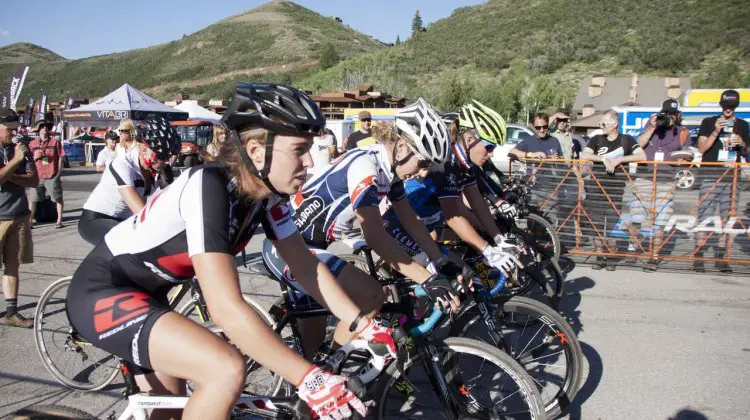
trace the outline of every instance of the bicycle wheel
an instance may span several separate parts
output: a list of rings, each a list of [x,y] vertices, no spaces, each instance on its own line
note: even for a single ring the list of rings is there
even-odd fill
[[[516,220],[516,225],[530,236],[536,240],[539,245],[551,251],[552,259],[558,261],[561,254],[561,244],[558,236],[550,222],[542,216],[534,213],[530,213],[524,217]]]
[[[527,371],[539,389],[548,418],[555,418],[564,412],[577,393],[581,385],[583,369],[583,357],[581,347],[576,335],[568,323],[553,309],[533,299],[516,296],[494,306],[496,334],[492,335],[486,322],[482,318],[477,307],[473,307],[463,313],[452,327],[451,334],[480,340],[498,346],[509,354]]]
[[[93,391],[101,389],[113,381],[119,372],[119,359],[103,350],[94,346],[78,335],[70,324],[66,310],[66,301],[67,291],[71,281],[71,277],[64,277],[54,282],[45,290],[41,296],[34,315],[34,340],[39,355],[45,367],[49,372],[60,384],[73,389],[87,391]]]
[[[508,355],[498,349],[480,341],[456,337],[451,337],[441,341],[431,342],[440,356],[443,374],[448,385],[450,395],[459,402],[461,414],[477,418],[545,419],[544,408],[537,387],[522,367]],[[435,391],[418,356],[414,354],[403,366],[408,378],[402,378],[395,364],[391,364],[375,386],[375,405],[372,411],[378,419],[412,418],[453,419],[452,415],[443,412],[440,399],[444,397]]]
[[[276,396],[281,388],[282,378],[261,365],[249,357],[244,355],[246,366],[246,373],[244,393],[253,395]],[[179,309],[179,313],[187,318],[201,324],[215,334],[220,336],[225,340],[231,344],[231,340],[225,335],[220,327],[210,321],[206,315],[200,316],[196,302],[192,300]],[[245,300],[268,326],[273,329],[276,323],[264,308],[247,294],[242,294]],[[194,389],[194,384],[189,384],[189,389]]]
[[[96,420],[96,417],[84,411],[60,405],[47,405],[49,406],[28,407],[11,414],[10,418],[13,420],[73,420]]]

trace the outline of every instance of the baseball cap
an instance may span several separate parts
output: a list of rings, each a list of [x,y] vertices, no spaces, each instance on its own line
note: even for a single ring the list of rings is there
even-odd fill
[[[371,113],[367,111],[361,111],[360,113],[359,111],[358,117],[360,121],[364,119],[372,119]]]
[[[20,120],[16,112],[8,108],[0,108],[0,124],[4,125],[10,129],[17,129],[20,125]]]
[[[731,107],[733,108],[738,106],[740,102],[740,98],[739,93],[735,90],[729,89],[731,90],[726,90],[722,93],[720,101],[720,105],[723,107]]]
[[[673,99],[669,99],[665,101],[664,100],[661,110],[661,112],[670,113],[676,113],[680,110],[678,109],[679,105],[677,101]]]

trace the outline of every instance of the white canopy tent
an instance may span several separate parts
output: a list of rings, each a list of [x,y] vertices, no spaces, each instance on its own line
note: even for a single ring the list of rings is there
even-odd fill
[[[184,120],[188,118],[188,113],[168,106],[145,94],[126,83],[116,90],[92,103],[81,107],[63,111],[63,120],[72,125],[80,126],[97,125],[105,126],[112,125],[123,119],[142,120],[152,116],[161,116],[169,120]]]
[[[202,107],[194,100],[185,100],[173,108],[188,113],[190,120],[195,120],[206,121],[218,124],[222,116],[218,114]]]

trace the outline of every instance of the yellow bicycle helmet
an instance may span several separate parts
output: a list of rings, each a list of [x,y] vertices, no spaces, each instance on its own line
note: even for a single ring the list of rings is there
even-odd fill
[[[472,100],[472,102],[462,107],[459,112],[458,125],[460,129],[473,129],[481,140],[500,146],[503,145],[507,136],[507,128],[504,119],[495,111],[476,100]]]

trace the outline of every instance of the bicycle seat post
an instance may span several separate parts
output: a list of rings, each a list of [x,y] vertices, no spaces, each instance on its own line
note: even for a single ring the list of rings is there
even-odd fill
[[[126,398],[132,395],[139,394],[141,391],[136,383],[134,373],[133,371],[135,367],[129,361],[121,360],[120,370],[125,384],[125,389],[123,392],[123,396]]]

